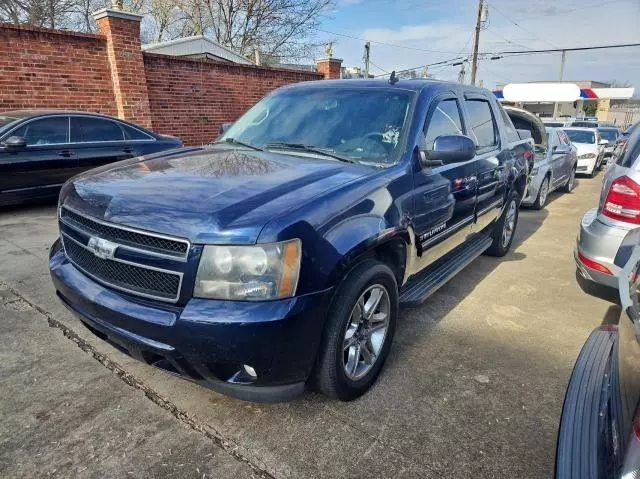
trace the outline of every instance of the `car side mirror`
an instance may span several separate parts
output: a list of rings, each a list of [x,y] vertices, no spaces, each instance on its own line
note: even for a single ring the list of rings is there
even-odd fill
[[[219,128],[219,134],[221,135],[225,134],[228,129],[233,125],[233,122],[227,122],[222,124],[221,124]]]
[[[4,145],[7,149],[12,150],[17,150],[25,148],[27,145],[26,139],[24,137],[16,136],[11,136],[4,141]]]
[[[605,139],[601,139],[599,142],[599,145],[608,145],[609,143],[609,141]]]
[[[472,159],[476,154],[476,146],[473,140],[467,136],[463,135],[443,135],[436,137],[432,150],[422,150],[420,156],[422,167],[429,167],[467,161]]]

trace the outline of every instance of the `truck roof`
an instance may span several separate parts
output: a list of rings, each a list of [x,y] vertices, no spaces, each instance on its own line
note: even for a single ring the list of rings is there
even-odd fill
[[[489,91],[483,88],[446,81],[421,79],[400,79],[394,84],[390,84],[387,77],[376,79],[356,79],[334,80],[325,80],[301,82],[282,87],[286,89],[331,88],[343,88],[347,87],[354,88],[376,88],[385,87],[416,91],[417,92],[429,89],[437,90],[448,89],[458,90],[463,89],[466,91],[475,90],[486,94]]]

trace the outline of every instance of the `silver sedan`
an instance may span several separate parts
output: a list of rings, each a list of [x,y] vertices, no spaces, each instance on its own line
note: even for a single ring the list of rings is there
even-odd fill
[[[574,254],[578,270],[584,278],[593,282],[615,288],[617,284],[616,276],[621,269],[615,264],[620,263],[629,252],[622,244],[628,232],[640,225],[640,129],[630,137],[616,162],[608,170],[604,178],[599,206],[588,211],[582,219],[580,229]]]
[[[535,161],[531,174],[526,196],[521,203],[525,206],[531,206],[537,209],[542,209],[546,203],[548,194],[559,188],[563,188],[568,193],[574,188],[577,159],[577,149],[572,144],[565,132],[561,128],[546,128],[548,139],[548,148],[539,145],[535,146]]]

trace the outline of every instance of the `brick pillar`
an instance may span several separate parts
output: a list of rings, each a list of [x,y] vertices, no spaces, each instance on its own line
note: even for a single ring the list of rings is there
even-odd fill
[[[316,66],[319,73],[323,74],[325,79],[337,79],[341,78],[341,73],[342,59],[330,58],[325,58],[323,59],[316,60]]]
[[[99,33],[106,38],[108,59],[118,114],[121,119],[129,120],[146,127],[152,127],[150,108],[147,89],[144,63],[140,41],[140,22],[143,16],[117,10],[103,9],[94,12],[93,16],[96,21]]]

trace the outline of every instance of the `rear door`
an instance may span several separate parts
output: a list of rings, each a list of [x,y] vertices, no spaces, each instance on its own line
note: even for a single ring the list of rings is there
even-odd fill
[[[475,164],[477,179],[476,220],[473,230],[478,231],[483,229],[499,216],[503,204],[506,188],[506,177],[504,167],[505,160],[504,155],[514,155],[513,151],[506,146],[502,152],[502,141],[498,127],[499,111],[495,110],[489,98],[481,93],[475,91],[465,96],[465,107],[468,117],[468,135],[475,141],[477,148],[477,154]]]
[[[78,172],[80,172],[106,164],[130,158],[137,156],[135,147],[125,137],[124,131],[117,122],[109,119],[89,116],[71,116],[71,140],[78,158]]]
[[[0,190],[4,194],[18,194],[28,196],[47,196],[54,193],[67,179],[73,175],[76,163],[76,159],[69,143],[69,116],[50,116],[29,121],[7,133],[3,140],[11,136],[17,136],[25,138],[27,147],[17,150],[10,150],[3,148],[0,153]]]
[[[418,251],[428,253],[423,255],[422,268],[464,241],[469,233],[474,219],[474,210],[476,190],[476,179],[474,159],[467,162],[424,168],[414,174],[414,223],[417,239]],[[426,149],[432,149],[434,141],[438,136],[464,133],[464,125],[460,99],[452,92],[435,97],[428,111],[423,131]]]

